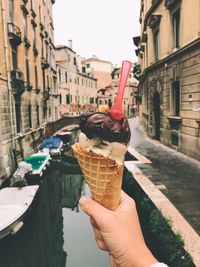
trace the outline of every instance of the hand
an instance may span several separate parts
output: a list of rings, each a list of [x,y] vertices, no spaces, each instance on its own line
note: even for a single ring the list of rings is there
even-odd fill
[[[157,262],[147,247],[144,240],[141,229],[134,200],[122,191],[121,192],[121,199],[120,204],[115,211],[111,211],[98,204],[98,203],[91,199],[83,197],[79,200],[80,207],[90,216],[90,222],[93,226],[95,237],[98,247],[102,250],[108,251],[110,253],[111,267],[148,267],[153,264]]]

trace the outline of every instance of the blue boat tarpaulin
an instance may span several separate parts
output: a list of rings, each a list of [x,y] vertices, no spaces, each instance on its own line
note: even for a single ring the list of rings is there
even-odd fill
[[[61,139],[57,137],[53,137],[53,138],[44,139],[42,142],[42,143],[39,148],[39,150],[41,150],[45,148],[46,148],[50,149],[48,150],[55,149],[59,148],[61,141]]]

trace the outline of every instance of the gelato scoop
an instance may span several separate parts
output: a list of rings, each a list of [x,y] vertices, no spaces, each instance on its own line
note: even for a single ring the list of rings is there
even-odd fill
[[[91,109],[82,114],[80,118],[80,128],[83,133],[90,139],[97,138],[107,141],[112,142],[117,142],[127,144],[129,143],[131,134],[130,131],[128,120],[126,118],[122,118],[119,122],[111,117],[110,113],[107,113],[99,112],[95,109]]]

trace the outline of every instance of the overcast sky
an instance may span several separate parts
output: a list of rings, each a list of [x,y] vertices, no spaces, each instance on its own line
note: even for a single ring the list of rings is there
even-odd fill
[[[139,17],[140,7],[140,0],[57,0],[53,6],[53,10],[55,33],[55,45],[68,45],[68,41],[70,38],[73,42],[73,49],[77,55],[88,58],[95,54],[99,59],[111,61],[115,65],[121,66],[121,62],[124,60],[129,60],[133,62],[138,61],[135,52],[136,48],[133,43],[133,37],[139,35],[140,31]]]

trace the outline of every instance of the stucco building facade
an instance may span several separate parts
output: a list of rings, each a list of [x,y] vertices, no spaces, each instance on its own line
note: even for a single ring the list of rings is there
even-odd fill
[[[85,64],[82,64],[80,56],[77,56],[75,51],[72,48],[72,42],[73,41],[69,40],[68,46],[62,45],[56,46],[56,62],[57,70],[58,90],[60,95],[59,110],[59,117],[68,116],[79,116],[81,113],[83,111],[90,108],[95,108],[97,105],[97,79],[87,74],[85,70]]]
[[[141,35],[134,37],[134,42],[137,47],[136,53],[138,56],[142,71],[141,84],[143,97],[142,95],[142,122],[145,130],[150,137],[158,139],[163,143],[177,150],[195,158],[200,159],[200,60],[200,1],[196,0],[146,0],[148,1],[141,0],[141,7],[140,18],[141,28]]]
[[[104,88],[110,83],[111,83],[111,74],[114,68],[112,63],[108,61],[102,60],[97,57],[93,55],[91,58],[83,59],[82,60],[82,64],[86,65],[85,66],[86,72],[88,75],[97,79],[97,88],[98,90]]]
[[[2,177],[7,177],[14,171],[19,161],[23,160],[32,153],[37,150],[37,146],[41,139],[44,133],[44,126],[46,122],[55,120],[58,116],[57,105],[58,100],[57,93],[57,82],[54,47],[54,33],[52,13],[52,6],[55,1],[51,0],[20,1],[8,0],[9,1],[1,0],[0,3],[0,67],[0,98],[2,102],[0,113],[0,148],[1,152],[0,159],[0,171]]]

